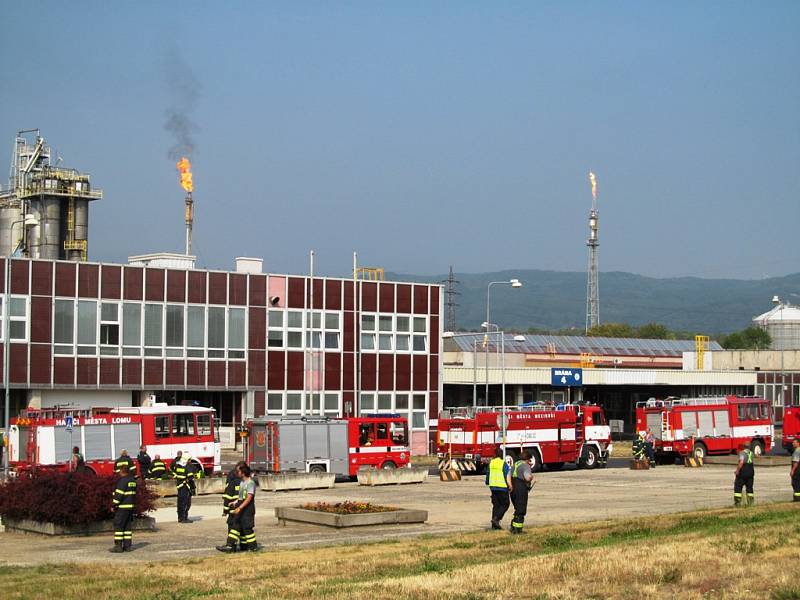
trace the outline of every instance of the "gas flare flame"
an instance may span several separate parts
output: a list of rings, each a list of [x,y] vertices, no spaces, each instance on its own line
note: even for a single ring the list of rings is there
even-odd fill
[[[193,192],[193,178],[191,170],[191,163],[187,157],[182,157],[180,161],[176,164],[176,168],[180,171],[180,183],[185,192]]]
[[[596,200],[597,194],[597,184],[596,177],[594,173],[590,171],[589,174],[589,178],[591,185],[592,198]]]

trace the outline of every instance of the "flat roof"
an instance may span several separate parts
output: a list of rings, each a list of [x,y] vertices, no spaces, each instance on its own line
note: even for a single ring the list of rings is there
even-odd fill
[[[163,414],[186,413],[211,412],[215,412],[215,409],[206,407],[181,405],[167,405],[163,406],[135,407],[122,407],[113,409],[109,412],[115,413],[128,414]]]
[[[622,356],[653,356],[681,358],[684,352],[693,352],[697,349],[694,340],[673,340],[576,336],[541,335],[541,334],[517,336],[506,333],[503,340],[506,353],[545,354],[582,354]],[[485,333],[467,333],[445,338],[445,343],[454,342],[461,352],[472,352],[475,341],[481,349]],[[709,341],[707,351],[718,351],[724,349],[715,341]],[[489,343],[494,347],[499,345],[500,341],[497,335],[490,334]],[[523,341],[517,341],[514,337],[523,337]]]

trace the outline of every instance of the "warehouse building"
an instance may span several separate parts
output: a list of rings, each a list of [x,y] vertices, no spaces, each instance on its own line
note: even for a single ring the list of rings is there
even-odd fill
[[[25,407],[96,407],[139,406],[154,402],[207,405],[216,409],[224,442],[233,443],[235,428],[247,417],[264,415],[345,416],[373,413],[394,413],[409,417],[414,452],[427,452],[430,422],[439,414],[441,393],[440,351],[442,299],[439,285],[260,273],[260,260],[238,259],[236,271],[196,270],[191,255],[147,255],[133,258],[128,265],[29,259],[0,260],[10,294],[2,286],[4,385],[7,372],[12,416]]]
[[[447,337],[444,342],[443,363],[444,392],[443,405],[445,409],[462,406],[498,406],[502,404],[504,387],[506,403],[512,405],[535,402],[560,404],[569,401],[587,401],[602,405],[608,418],[615,421],[621,433],[632,431],[636,403],[650,398],[710,396],[728,394],[753,395],[757,381],[756,372],[741,370],[710,370],[706,358],[723,349],[714,341],[703,347],[702,368],[697,368],[697,347],[695,341],[536,335],[504,335],[500,344],[500,335],[458,334]],[[554,385],[552,370],[559,368],[582,369],[580,385],[568,386]]]

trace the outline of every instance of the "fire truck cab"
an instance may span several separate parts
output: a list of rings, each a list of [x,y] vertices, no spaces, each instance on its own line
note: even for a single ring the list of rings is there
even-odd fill
[[[756,397],[727,396],[712,398],[669,398],[662,400],[652,398],[645,402],[636,403],[636,433],[640,434],[649,428],[655,439],[654,449],[657,455],[664,459],[673,459],[677,456],[683,457],[692,454],[699,458],[714,454],[719,455],[736,453],[745,442],[751,443],[754,454],[759,455],[772,449],[774,431],[770,401]]]
[[[566,463],[574,463],[583,468],[593,468],[605,465],[612,449],[610,430],[601,407],[590,404],[565,404],[557,405],[534,404],[506,407],[484,407],[456,409],[441,414],[438,423],[437,450],[441,468],[481,472],[494,456],[497,448],[503,444],[503,415],[506,414],[505,441],[507,455],[518,456],[524,449],[531,452],[533,469],[539,471],[545,464],[551,469],[559,469]]]
[[[157,454],[169,466],[178,451],[188,452],[207,474],[221,470],[220,447],[214,409],[201,407],[159,404],[148,407],[25,410],[16,418],[11,419],[9,435],[9,464],[16,471],[48,469],[62,471],[68,470],[73,447],[77,446],[84,456],[86,468],[98,474],[108,475],[113,473],[115,460],[125,448],[131,458],[136,458],[140,445],[145,444],[152,459]]]
[[[782,444],[785,450],[790,453],[792,452],[792,441],[796,438],[800,438],[800,407],[786,407],[784,413],[782,437]]]

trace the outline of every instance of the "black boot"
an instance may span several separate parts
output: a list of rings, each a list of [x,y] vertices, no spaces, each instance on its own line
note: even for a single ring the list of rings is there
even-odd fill
[[[491,523],[491,529],[494,530],[500,530],[503,528],[502,527],[498,521],[492,520]]]
[[[112,553],[120,553],[124,552],[122,542],[115,542],[115,543],[114,547],[110,549],[111,554]]]
[[[216,549],[221,552],[227,553],[231,553],[236,552],[236,548],[232,546],[225,544],[224,545],[216,546]]]

